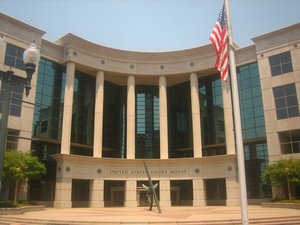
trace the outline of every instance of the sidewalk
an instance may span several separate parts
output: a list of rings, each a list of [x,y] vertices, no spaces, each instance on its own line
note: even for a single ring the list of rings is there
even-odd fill
[[[152,211],[148,211],[148,208],[73,208],[65,209],[47,208],[43,211],[28,212],[22,215],[14,215],[0,216],[0,224],[7,219],[13,219],[14,223],[2,223],[5,224],[86,224],[169,224],[241,224],[240,207],[220,206],[210,206],[206,207],[176,207],[162,208],[162,213],[158,213],[156,208]],[[248,211],[250,224],[288,224],[286,223],[278,223],[282,221],[292,220],[296,223],[287,223],[290,224],[300,224],[300,211],[296,209],[276,208],[267,208],[259,206],[249,206]]]

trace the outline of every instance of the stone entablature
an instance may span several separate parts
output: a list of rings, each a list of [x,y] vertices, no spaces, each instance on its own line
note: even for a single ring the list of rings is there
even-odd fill
[[[93,179],[134,180],[146,180],[148,179],[144,168],[143,159],[132,159],[99,158],[67,154],[60,154],[53,156],[57,162],[57,178],[86,179]],[[204,179],[237,177],[236,155],[225,155],[223,156],[215,156],[199,158],[162,159],[150,159],[146,161],[152,179],[162,180],[183,179]]]

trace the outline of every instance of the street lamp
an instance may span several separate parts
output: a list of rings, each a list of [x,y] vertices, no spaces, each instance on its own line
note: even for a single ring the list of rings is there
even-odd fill
[[[289,168],[287,167],[286,166],[285,171],[287,179],[287,183],[288,189],[289,200],[292,200],[290,187],[289,174]]]
[[[0,79],[2,82],[2,90],[5,90],[4,93],[2,105],[2,111],[0,129],[0,193],[1,195],[1,190],[3,170],[3,161],[6,144],[7,131],[8,119],[10,105],[12,86],[13,84],[20,83],[24,84],[26,97],[28,97],[31,87],[31,82],[32,76],[35,71],[35,69],[39,62],[40,58],[40,54],[39,50],[33,42],[29,48],[24,51],[23,58],[25,65],[26,74],[27,74],[26,78],[14,75],[14,73],[11,69],[6,72],[0,71]],[[0,36],[0,50],[4,49],[3,48],[3,40]]]

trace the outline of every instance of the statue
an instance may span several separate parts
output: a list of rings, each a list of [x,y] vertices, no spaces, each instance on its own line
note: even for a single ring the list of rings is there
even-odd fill
[[[155,202],[158,209],[158,212],[161,213],[161,209],[160,206],[155,190],[156,187],[157,189],[158,183],[154,185],[153,185],[149,171],[145,161],[143,161],[146,172],[148,179],[149,183],[149,187],[148,187],[145,185],[142,186],[147,189],[148,190],[149,190],[147,194],[148,194],[149,197],[148,198],[150,202],[150,207],[149,211],[153,210],[152,209],[153,203],[153,196],[155,201]]]
[[[148,201],[150,205],[149,211],[151,211],[153,206],[153,194],[150,187],[147,186],[143,184],[142,185],[147,191],[147,195]],[[158,184],[157,182],[154,186],[153,184],[154,192],[155,190],[158,186]]]

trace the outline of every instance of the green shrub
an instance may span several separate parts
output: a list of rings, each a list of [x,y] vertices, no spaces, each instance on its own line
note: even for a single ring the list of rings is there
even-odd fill
[[[14,201],[0,201],[0,208],[13,208],[18,207],[12,202]]]

